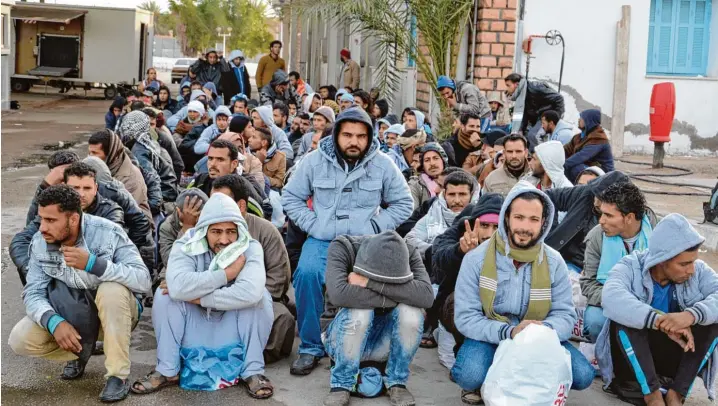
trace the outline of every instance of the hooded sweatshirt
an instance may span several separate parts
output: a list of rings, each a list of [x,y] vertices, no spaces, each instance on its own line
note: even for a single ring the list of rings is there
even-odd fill
[[[219,58],[215,64],[210,64],[208,60],[208,55],[217,51],[213,48],[209,48],[205,55],[205,60],[198,59],[189,69],[196,74],[196,79],[201,83],[213,82],[218,89],[217,93],[222,94],[220,83],[221,75],[221,66]]]
[[[569,143],[573,137],[574,133],[573,125],[561,119],[560,119],[556,126],[554,130],[550,135],[550,140],[556,141],[560,141],[564,145]]]
[[[613,157],[609,140],[601,125],[601,112],[596,109],[590,109],[579,113],[584,122],[585,126],[581,133],[575,135],[564,147],[566,157],[565,168],[566,176],[575,181],[579,173],[589,166],[599,166],[606,172],[610,172],[614,170],[614,164]]]
[[[273,111],[271,106],[260,106],[255,109],[264,123],[270,130],[272,132],[273,140],[279,150],[285,153],[287,159],[293,159],[294,155],[292,147],[285,132],[277,126],[275,125],[273,117]]]
[[[495,344],[510,338],[512,330],[523,319],[529,304],[531,276],[531,263],[520,264],[517,270],[513,259],[496,252],[496,263],[498,286],[493,306],[496,313],[509,319],[508,323],[486,318],[479,294],[479,282],[487,249],[491,245],[486,241],[465,256],[460,269],[455,292],[455,320],[456,328],[469,339]],[[556,331],[560,341],[569,340],[576,319],[567,267],[560,254],[543,242],[550,230],[551,220],[554,216],[554,207],[547,195],[524,182],[520,182],[508,194],[503,204],[499,218],[499,234],[506,243],[505,250],[508,256],[511,249],[509,243],[510,239],[505,224],[506,211],[517,197],[528,192],[538,194],[548,210],[537,244],[541,244],[540,258],[545,253],[548,264],[551,287],[551,300],[550,309],[542,323]]]
[[[573,185],[565,175],[564,172],[564,166],[565,158],[563,146],[560,141],[549,141],[535,147],[535,152],[545,171],[552,183],[548,189],[556,188],[573,187]]]
[[[282,204],[287,214],[294,223],[311,237],[329,242],[339,235],[368,235],[394,229],[409,218],[413,210],[413,203],[408,187],[401,172],[385,154],[379,152],[379,141],[372,137],[364,156],[355,163],[351,170],[338,153],[335,140],[344,121],[364,123],[370,135],[372,127],[371,119],[361,108],[350,108],[340,114],[334,127],[333,136],[322,139],[317,150],[308,153],[283,189]],[[307,206],[307,200],[313,196],[313,210]]]
[[[651,268],[674,257],[691,248],[704,242],[705,238],[697,232],[684,216],[674,213],[667,216],[656,225],[648,244],[648,250],[635,251],[622,259],[613,267],[603,288],[602,299],[604,314],[607,318],[615,322],[634,329],[655,329],[656,322],[660,317],[659,313],[651,307],[654,283],[650,272]],[[681,311],[689,311],[695,318],[695,324],[705,326],[718,323],[718,274],[700,258],[694,265],[694,272],[686,282],[675,284],[674,294]],[[613,377],[613,368],[608,323],[606,323],[597,340],[596,353],[605,385],[610,384]],[[715,398],[714,382],[718,365],[718,353],[713,351],[712,355],[706,355],[707,364],[700,373],[711,400]]]
[[[287,73],[282,70],[278,70],[273,73],[271,82],[260,89],[260,105],[267,105],[271,107],[275,102],[280,101],[288,105],[290,100],[295,102],[297,106],[302,106],[301,96],[298,95],[296,91],[289,83],[289,79]],[[289,84],[283,94],[277,94],[276,87],[281,84]]]
[[[227,131],[228,127],[223,131],[218,128],[216,124],[213,124],[204,129],[200,137],[196,142],[194,146],[194,150],[195,154],[202,155],[206,154],[212,142],[219,137],[222,133]],[[215,113],[215,117],[223,115],[229,119],[233,116],[228,107],[224,106],[219,106]]]
[[[174,132],[176,127],[179,122],[187,117],[188,110],[188,106],[184,106],[175,114],[171,117],[166,120],[166,125],[170,130],[170,131]],[[201,96],[207,96],[200,90],[193,90],[190,96],[190,102],[191,102],[197,99]],[[215,113],[211,108],[207,110],[207,113],[211,119],[214,119]]]
[[[197,225],[185,233],[174,245],[170,254],[166,277],[170,298],[177,301],[187,301],[200,298],[201,307],[223,311],[241,309],[260,305],[265,291],[266,276],[264,266],[264,257],[261,245],[249,236],[248,246],[244,252],[246,262],[239,276],[229,282],[223,269],[207,272],[215,255],[211,248],[200,254],[194,255],[188,254],[183,248],[198,231],[216,223],[231,222],[237,224],[239,236],[248,236],[247,226],[235,201],[224,194],[217,193],[212,195],[202,209]]]
[[[118,96],[114,99],[105,116],[105,128],[107,129],[114,130],[116,126],[118,117],[114,115],[113,110],[115,108],[123,109],[127,101],[123,98]]]

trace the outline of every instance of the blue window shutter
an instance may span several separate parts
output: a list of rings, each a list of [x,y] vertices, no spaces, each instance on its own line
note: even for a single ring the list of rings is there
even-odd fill
[[[707,68],[710,33],[711,4],[712,0],[651,0],[650,6],[647,69],[647,73],[687,75],[704,75]]]
[[[674,29],[673,24],[676,14],[676,9],[680,0],[651,0],[652,5],[655,9],[654,23],[648,33],[653,35],[652,42],[648,49],[653,53],[649,57],[649,62],[648,73],[668,74],[672,73],[674,56],[673,57]]]
[[[711,0],[691,0],[692,6],[692,12],[690,16],[690,24],[686,27],[689,31],[688,54],[688,59],[686,62],[686,66],[680,73],[696,75],[705,75],[707,67],[707,60],[709,48],[709,32],[711,13]]]
[[[655,34],[656,16],[656,0],[650,0],[649,25],[648,45],[647,60],[647,72],[653,72],[656,61],[656,57],[654,53]]]

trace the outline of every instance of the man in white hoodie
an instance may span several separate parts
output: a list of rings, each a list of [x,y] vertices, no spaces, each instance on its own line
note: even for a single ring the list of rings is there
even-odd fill
[[[540,190],[546,191],[550,189],[558,188],[573,187],[573,185],[564,174],[564,169],[565,157],[563,145],[560,141],[548,141],[536,146],[529,164],[532,172],[532,176],[541,179],[536,187]]]

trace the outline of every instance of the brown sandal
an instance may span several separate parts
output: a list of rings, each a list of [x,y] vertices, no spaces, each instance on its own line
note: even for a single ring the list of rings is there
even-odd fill
[[[252,397],[256,399],[265,399],[269,398],[273,396],[273,386],[270,380],[265,376],[261,374],[257,374],[249,377],[244,381],[247,388],[247,393]],[[269,393],[259,394],[257,393],[261,391],[269,391]]]
[[[176,379],[170,379],[164,376],[155,370],[149,373],[144,377],[134,382],[130,389],[133,393],[141,395],[153,393],[165,387],[174,386],[179,384],[179,378],[177,375]],[[142,388],[140,389],[140,384]]]

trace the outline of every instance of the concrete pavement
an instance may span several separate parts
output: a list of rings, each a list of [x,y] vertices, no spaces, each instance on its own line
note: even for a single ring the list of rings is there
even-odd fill
[[[51,151],[43,150],[42,144],[55,144],[59,141],[74,142],[78,153],[85,155],[87,138],[91,129],[102,127],[102,118],[109,105],[106,101],[61,101],[34,110],[27,102],[22,113],[3,115],[2,161],[2,223],[0,244],[2,248],[1,276],[2,312],[1,352],[2,358],[2,385],[0,391],[5,403],[11,405],[60,405],[97,404],[97,397],[103,385],[104,356],[93,357],[82,380],[69,382],[58,379],[63,365],[42,360],[19,357],[13,353],[6,342],[13,325],[25,315],[20,295],[22,288],[15,268],[9,258],[7,248],[13,235],[24,226],[25,213],[36,187],[47,171],[44,161]],[[232,388],[210,393],[190,392],[172,388],[148,396],[129,396],[124,405],[157,405],[162,404],[185,405],[231,403],[250,405],[284,405],[301,406],[320,405],[329,388],[328,361],[323,359],[320,367],[307,377],[296,377],[289,375],[290,359],[268,366],[266,374],[275,384],[275,397],[266,401],[255,401],[246,395],[243,388]],[[439,364],[435,350],[420,349],[413,364],[409,388],[416,396],[418,405],[460,405],[459,388],[448,379],[448,371]],[[155,340],[148,310],[133,334],[131,348],[132,369],[131,378],[137,378],[152,370],[155,362]],[[581,392],[570,392],[568,405],[623,405],[615,397],[602,393],[599,380],[589,389]],[[697,382],[687,405],[709,405],[701,382]],[[388,397],[378,399],[352,400],[354,405],[389,405]]]

